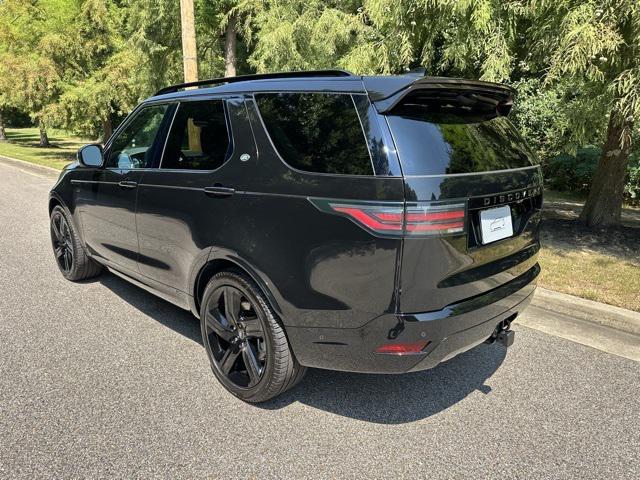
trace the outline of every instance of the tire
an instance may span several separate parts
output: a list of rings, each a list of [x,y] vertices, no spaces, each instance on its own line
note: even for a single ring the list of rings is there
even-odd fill
[[[296,385],[304,376],[307,369],[298,363],[290,347],[285,333],[276,316],[259,287],[243,273],[235,271],[224,271],[214,275],[208,283],[203,295],[200,312],[202,337],[214,374],[218,380],[230,393],[247,402],[256,403],[267,401],[277,396]]]
[[[97,276],[102,270],[102,266],[87,256],[86,252],[81,242],[77,232],[65,211],[61,206],[56,206],[52,211],[50,217],[50,229],[52,245],[57,266],[66,279],[72,281],[79,281],[88,279]]]

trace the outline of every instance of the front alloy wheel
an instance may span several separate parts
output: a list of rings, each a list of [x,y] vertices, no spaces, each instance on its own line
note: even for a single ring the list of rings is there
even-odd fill
[[[58,205],[53,208],[50,217],[50,226],[51,240],[55,258],[58,268],[66,279],[73,281],[84,280],[98,275],[102,269],[101,265],[96,262],[88,256],[73,225],[62,206]]]
[[[70,227],[62,211],[58,210],[53,212],[51,219],[51,229],[52,243],[57,264],[64,275],[69,275],[72,269],[74,257],[73,252],[73,244]]]

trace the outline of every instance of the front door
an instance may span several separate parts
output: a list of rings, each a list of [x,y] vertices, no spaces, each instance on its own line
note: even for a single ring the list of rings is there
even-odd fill
[[[95,255],[124,270],[137,271],[138,242],[135,215],[138,186],[143,171],[153,165],[159,155],[163,143],[159,135],[171,106],[166,104],[144,106],[132,115],[105,148],[105,163],[103,168],[97,169],[84,180],[76,185],[76,200],[79,208],[83,235],[87,248]]]

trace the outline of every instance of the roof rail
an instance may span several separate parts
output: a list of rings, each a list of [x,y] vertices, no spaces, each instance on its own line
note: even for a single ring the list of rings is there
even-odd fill
[[[343,70],[314,70],[310,71],[286,72],[244,75],[232,77],[227,77],[197,81],[184,83],[168,86],[157,91],[154,96],[176,92],[181,89],[211,85],[231,83],[244,81],[257,80],[287,78],[324,77],[338,77],[353,76],[353,73]]]

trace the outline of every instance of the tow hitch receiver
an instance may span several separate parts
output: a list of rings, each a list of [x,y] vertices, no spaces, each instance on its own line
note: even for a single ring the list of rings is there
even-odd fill
[[[498,335],[497,340],[503,345],[506,347],[510,347],[514,342],[515,336],[515,332],[512,330],[503,330],[498,333]]]

